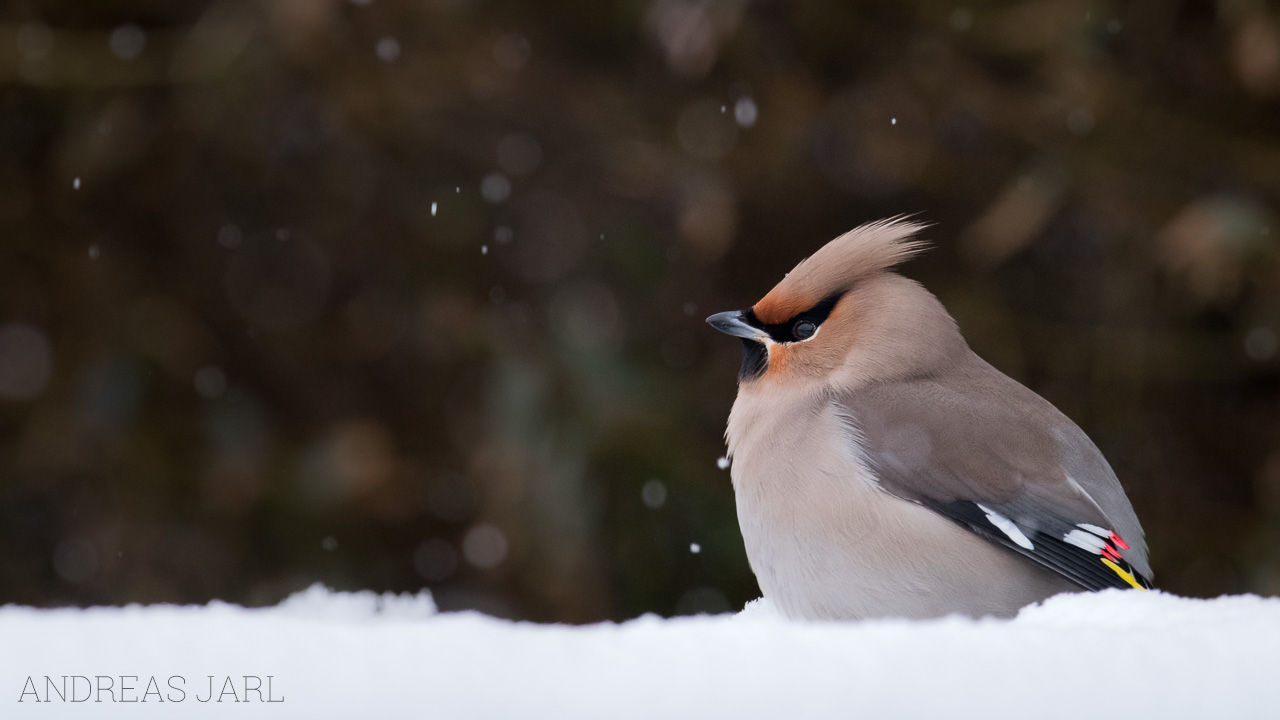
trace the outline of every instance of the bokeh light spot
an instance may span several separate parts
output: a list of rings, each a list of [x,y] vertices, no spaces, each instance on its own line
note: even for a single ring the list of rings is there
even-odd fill
[[[482,523],[473,527],[466,533],[463,543],[463,555],[468,562],[481,569],[491,569],[501,564],[506,557],[508,550],[507,538],[503,531],[491,524]]]

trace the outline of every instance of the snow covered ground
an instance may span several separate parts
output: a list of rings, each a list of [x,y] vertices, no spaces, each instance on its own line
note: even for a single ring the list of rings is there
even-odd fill
[[[1280,600],[1246,596],[1200,601],[1151,592],[1108,592],[1056,597],[1010,621],[950,619],[928,622],[792,623],[758,601],[739,615],[664,620],[649,616],[625,623],[572,627],[512,623],[473,613],[437,614],[429,596],[403,597],[336,593],[315,587],[273,608],[250,610],[217,602],[203,607],[160,606],[51,611],[9,606],[0,609],[0,718],[198,718],[205,717],[336,718],[1019,718],[1280,718]]]

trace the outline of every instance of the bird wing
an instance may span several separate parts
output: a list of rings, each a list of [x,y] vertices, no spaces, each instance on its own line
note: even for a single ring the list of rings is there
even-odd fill
[[[873,385],[839,395],[832,400],[879,480],[883,490],[923,506],[1070,579],[1087,589],[1152,587],[1142,530],[1114,474],[1086,435],[1046,401],[979,360],[982,365],[951,379],[934,378]]]

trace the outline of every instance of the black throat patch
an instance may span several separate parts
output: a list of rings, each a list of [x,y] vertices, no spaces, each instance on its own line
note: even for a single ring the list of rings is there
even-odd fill
[[[738,376],[740,382],[757,378],[763,375],[767,368],[768,362],[768,352],[762,343],[748,339],[742,339],[742,360]]]

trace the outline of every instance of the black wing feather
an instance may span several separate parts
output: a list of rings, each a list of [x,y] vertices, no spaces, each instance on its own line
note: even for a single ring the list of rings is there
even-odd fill
[[[938,502],[923,501],[924,505],[977,533],[1066,577],[1088,590],[1100,590],[1112,587],[1126,589],[1133,587],[1124,578],[1106,566],[1101,555],[1067,542],[1063,538],[1068,530],[1060,536],[1036,530],[1021,528],[1031,545],[1029,549],[1015,542],[989,519],[986,511],[973,502],[966,501]],[[1151,588],[1151,583],[1122,559],[1112,561],[1145,588]]]

